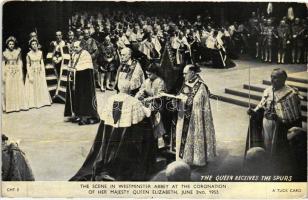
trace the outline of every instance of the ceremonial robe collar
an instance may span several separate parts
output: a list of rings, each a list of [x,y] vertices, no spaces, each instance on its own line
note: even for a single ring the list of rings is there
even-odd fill
[[[275,94],[276,101],[279,101],[290,94],[290,93],[295,92],[293,93],[298,93],[298,91],[297,91],[293,88],[287,85],[284,85],[283,87],[278,90],[274,91],[274,96]],[[272,86],[270,86],[267,92],[270,93],[272,93],[273,89]]]
[[[199,76],[197,75],[191,79],[190,80],[185,82],[185,86],[186,85],[190,87],[192,87],[199,81],[203,82]]]

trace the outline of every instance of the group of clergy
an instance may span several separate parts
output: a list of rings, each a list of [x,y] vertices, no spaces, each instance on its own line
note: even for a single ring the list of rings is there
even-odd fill
[[[216,146],[215,133],[210,105],[208,88],[198,74],[201,70],[197,66],[190,64],[183,69],[184,83],[176,95],[172,95],[167,93],[164,81],[160,76],[160,66],[154,62],[144,70],[138,61],[132,58],[132,50],[126,47],[120,50],[120,65],[117,71],[114,89],[118,92],[107,99],[100,114],[100,125],[95,140],[88,156],[81,169],[71,180],[147,180],[154,171],[157,153],[159,148],[166,145],[165,135],[169,134],[170,143],[174,143],[174,149],[177,160],[182,160],[190,165],[199,166],[205,166],[208,160],[216,156]],[[66,109],[74,111],[68,113],[74,121],[83,124],[92,120],[96,122],[98,115],[95,109],[95,85],[93,81],[93,65],[90,54],[80,47],[80,42],[75,42],[73,46],[75,52],[73,58],[73,65],[76,71],[75,78],[75,91],[73,95],[66,95],[74,101],[66,100]],[[171,132],[166,131],[168,124],[164,123],[164,112],[174,112],[173,127],[170,128]],[[170,100],[170,106],[166,103],[166,99]]]

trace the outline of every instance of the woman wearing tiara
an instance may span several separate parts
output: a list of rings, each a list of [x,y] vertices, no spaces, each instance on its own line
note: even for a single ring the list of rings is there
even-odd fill
[[[21,53],[21,49],[16,47],[17,42],[15,37],[11,36],[6,40],[6,48],[3,54],[2,67],[3,78],[2,76],[3,84],[3,111],[9,113],[7,112],[12,112],[16,111],[25,110],[27,109],[26,102],[24,99],[24,88],[23,75],[22,66]]]
[[[30,49],[31,49],[28,53],[26,58],[27,62],[27,72],[25,84],[25,87],[27,95],[27,100],[29,108],[39,108],[43,106],[50,105],[51,105],[51,98],[48,90],[45,73],[45,68],[43,59],[43,55],[42,51],[38,49],[38,43],[37,39],[32,39],[29,41]]]

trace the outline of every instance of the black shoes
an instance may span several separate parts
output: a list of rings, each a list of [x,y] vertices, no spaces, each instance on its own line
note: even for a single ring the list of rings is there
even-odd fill
[[[92,118],[94,119],[88,119],[89,124],[95,124],[100,122],[100,119],[96,118]]]
[[[90,119],[86,119],[80,120],[78,124],[81,126],[84,125],[89,125],[99,123],[100,120],[97,118],[88,118]]]
[[[95,124],[100,122],[100,119],[95,117],[96,118],[89,118],[83,119],[79,117],[71,117],[66,120],[64,121],[67,122],[78,123],[80,125],[86,125]]]
[[[84,125],[88,125],[87,121],[85,120],[81,120],[81,122],[80,120],[78,124],[81,126]]]
[[[71,121],[71,122],[75,123],[79,123],[81,120],[81,118],[77,117],[73,117]]]

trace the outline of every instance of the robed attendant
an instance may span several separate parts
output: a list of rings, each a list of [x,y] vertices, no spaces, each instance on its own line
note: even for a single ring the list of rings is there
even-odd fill
[[[97,107],[95,88],[93,73],[93,65],[91,55],[87,51],[82,49],[80,45],[80,41],[76,41],[73,46],[74,50],[74,53],[72,57],[72,67],[71,71],[69,83],[67,87],[65,110],[64,117],[72,117],[69,119],[75,122],[79,122],[79,125],[93,124],[98,122],[98,114],[96,109]]]
[[[121,64],[118,69],[116,77],[116,86],[117,88],[122,87],[123,84],[129,82],[131,95],[135,95],[139,90],[141,86],[145,79],[144,73],[141,67],[141,66],[137,60],[132,59],[131,55],[132,55],[131,49],[127,48],[123,48],[120,53],[120,58]]]
[[[52,49],[52,58],[53,64],[57,72],[57,75],[59,78],[62,65],[63,55],[63,47],[65,46],[65,42],[62,38],[62,33],[61,31],[57,31],[56,34],[56,40],[51,42],[50,45],[50,49]]]
[[[92,59],[94,74],[95,81],[97,86],[100,86],[100,79],[98,69],[97,61],[97,57],[99,53],[99,50],[97,41],[91,37],[91,30],[90,28],[86,28],[83,33],[83,37],[81,40],[81,46],[84,50],[88,51],[92,58]]]
[[[161,55],[160,50],[161,50],[161,46],[159,41],[158,41],[157,37],[153,37],[153,36],[150,32],[146,37],[146,39],[140,43],[139,50],[141,52],[146,56],[148,60],[159,60],[159,59]]]
[[[67,78],[68,66],[69,68],[71,58],[70,57],[69,47],[66,43],[62,38],[62,32],[57,30],[56,35],[56,40],[51,42],[50,46],[50,50],[51,50],[47,55],[46,64],[48,81],[47,81],[53,101],[53,102],[64,103],[65,101]],[[55,88],[55,93],[52,92],[53,88],[54,88],[51,83],[52,83],[55,78],[57,78],[57,85]],[[57,73],[52,75],[52,74],[50,69],[55,68],[56,72]]]
[[[287,78],[287,74],[284,70],[278,69],[274,69],[271,75],[272,86],[269,87],[264,91],[262,99],[255,109],[249,109],[248,114],[252,116],[250,122],[250,126],[247,143],[246,150],[255,146],[264,147],[267,154],[271,157],[281,156],[283,157],[287,155],[282,152],[286,152],[288,148],[287,139],[287,133],[290,128],[295,127],[302,127],[301,118],[301,108],[300,97],[298,91],[291,87],[284,84]]]
[[[178,110],[176,125],[175,129],[176,137],[176,160],[182,160],[190,165],[199,166],[205,166],[209,160],[214,158],[216,155],[216,145],[215,132],[212,115],[209,97],[210,94],[206,85],[197,73],[201,71],[199,68],[193,65],[188,65],[183,69],[183,74],[185,81],[177,96],[180,99],[177,104]]]
[[[191,58],[190,54],[191,54],[190,46],[188,42],[186,37],[185,37],[183,32],[179,32],[179,35],[172,39],[171,44],[173,49],[176,50],[176,55],[175,53],[176,59],[176,64],[181,67],[183,67],[187,64],[191,63]]]

